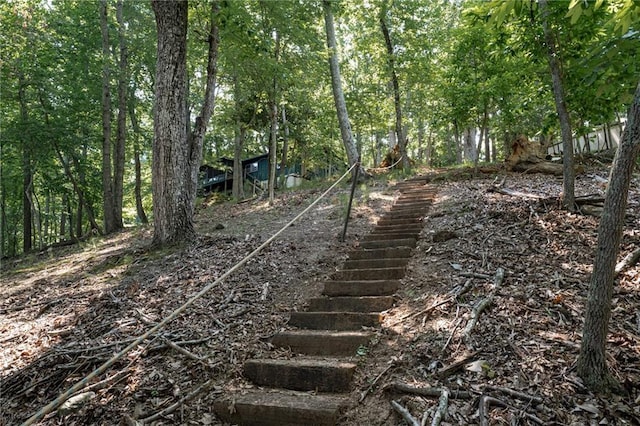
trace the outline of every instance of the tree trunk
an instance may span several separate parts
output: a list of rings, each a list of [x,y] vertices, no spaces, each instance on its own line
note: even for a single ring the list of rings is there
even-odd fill
[[[205,97],[202,108],[201,115],[197,117],[193,131],[188,133],[186,53],[187,45],[188,5],[186,1],[169,1],[153,0],[152,5],[156,20],[158,39],[155,96],[153,163],[152,167],[154,214],[154,232],[153,245],[160,245],[183,242],[192,239],[195,235],[193,219],[197,191],[199,167],[202,159],[202,146],[207,124],[213,111],[214,99],[214,88],[217,65],[217,27],[212,17],[211,28],[209,36],[209,48]],[[212,5],[212,15],[218,11],[216,1]]]
[[[133,95],[130,100],[129,105],[129,114],[134,135],[134,156],[135,178],[135,184],[134,188],[137,216],[142,224],[148,224],[148,219],[143,205],[141,192],[142,190],[141,166],[140,155],[140,139],[142,135],[140,129],[135,110],[135,95]]]
[[[278,83],[277,78],[274,74],[272,85],[272,90],[270,104],[270,120],[271,124],[270,131],[269,166],[268,193],[269,204],[272,205],[275,199],[276,175],[277,167],[277,146],[278,124]],[[274,59],[276,64],[278,63],[280,54],[280,36],[278,32],[275,32],[275,44]]]
[[[327,43],[330,54],[329,60],[333,95],[335,104],[343,143],[347,156],[350,165],[355,164],[359,159],[356,145],[352,135],[344,94],[342,87],[338,58],[336,37],[333,16],[331,9],[331,2],[328,0],[323,0],[323,4],[326,34],[327,34]],[[366,176],[364,169],[360,165],[360,176]]]
[[[564,92],[560,62],[555,41],[555,35],[551,28],[549,20],[549,12],[547,0],[538,0],[547,50],[556,108],[560,124],[563,144],[563,187],[564,191],[562,200],[563,206],[570,211],[575,211],[575,195],[574,190],[575,178],[572,129]]]
[[[118,0],[116,11],[118,26],[119,52],[118,99],[117,134],[114,150],[113,167],[114,172],[113,181],[113,203],[114,231],[121,230],[123,226],[122,212],[123,208],[123,192],[125,161],[125,147],[127,135],[126,130],[127,100],[127,83],[128,79],[127,62],[127,50],[124,31],[123,4],[123,0]]]
[[[22,197],[23,219],[23,252],[30,252],[32,249],[33,236],[32,231],[33,216],[31,200],[33,191],[33,176],[31,162],[31,153],[30,151],[32,143],[30,139],[29,122],[29,116],[25,92],[27,84],[21,71],[18,76],[19,84],[18,93],[20,113],[20,118],[25,130],[23,134],[22,149]]]
[[[242,123],[238,122],[237,125],[237,130],[236,139],[234,145],[234,154],[233,175],[232,196],[236,201],[240,201],[245,198],[244,189],[244,173],[241,161],[242,159],[243,148],[246,130]]]
[[[107,0],[100,0],[100,20],[102,39],[102,122],[102,178],[104,221],[104,232],[107,234],[112,233],[116,228],[116,224],[113,185],[112,181],[111,136],[111,107],[110,84],[110,54],[109,33],[107,17]]]
[[[410,166],[410,162],[408,156],[406,146],[407,143],[403,125],[399,83],[395,67],[395,60],[394,49],[387,23],[386,16],[388,9],[386,1],[380,12],[379,21],[384,38],[387,51],[387,61],[389,69],[393,91],[395,114],[395,130],[397,135],[399,150],[402,157],[402,165],[404,170],[409,170]]]
[[[281,155],[280,170],[280,184],[281,188],[286,188],[286,172],[288,153],[288,149],[289,129],[286,117],[286,112],[284,104],[282,107],[282,123],[284,131],[283,134],[283,146]]]
[[[580,354],[577,363],[577,371],[586,386],[595,391],[603,391],[618,387],[618,383],[608,370],[606,359],[606,341],[611,310],[616,260],[623,231],[629,187],[635,165],[635,160],[640,152],[640,82],[636,88],[634,99],[628,113],[627,123],[611,169],[609,183],[605,197],[604,207],[598,231],[598,241],[588,295]]]

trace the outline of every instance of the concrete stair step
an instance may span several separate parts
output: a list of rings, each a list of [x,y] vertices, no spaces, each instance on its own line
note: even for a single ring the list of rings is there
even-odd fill
[[[300,392],[268,390],[256,390],[225,396],[214,401],[214,408],[216,415],[226,423],[245,426],[305,426],[310,425],[327,426],[336,424],[341,411],[348,403],[348,399],[343,395],[321,394],[313,394]]]
[[[309,303],[307,311],[312,312],[380,312],[391,308],[394,302],[394,298],[390,296],[341,296],[339,297],[321,297],[309,299]]]
[[[359,241],[371,241],[390,240],[410,238],[414,238],[415,239],[418,233],[412,232],[414,233],[406,233],[393,232],[389,233],[380,233],[364,235]]]
[[[369,249],[358,249],[350,251],[348,255],[348,260],[360,260],[375,259],[398,258],[404,258],[408,259],[411,255],[411,248],[407,247],[390,247],[392,248]]]
[[[390,295],[394,294],[399,287],[400,283],[398,280],[376,280],[374,281],[326,281],[324,284],[323,294],[327,296],[367,296]]]
[[[391,219],[407,219],[422,220],[426,213],[427,209],[422,209],[418,210],[412,209],[407,209],[405,210],[399,209],[397,210],[393,210],[385,213],[382,218],[386,220]]]
[[[342,312],[291,312],[288,325],[304,329],[319,330],[351,331],[360,330],[364,327],[376,327],[382,322],[382,316],[378,313]]]
[[[333,359],[295,358],[293,359],[254,359],[246,361],[244,365],[244,375],[254,383],[260,386],[305,391],[330,392],[347,392],[351,386],[351,380],[357,364]]]
[[[358,242],[360,247],[366,249],[376,249],[394,247],[406,247],[415,248],[417,240],[414,236],[414,238],[408,238],[388,240],[362,241]]]
[[[359,331],[342,331],[338,332],[321,330],[291,330],[278,333],[272,338],[271,342],[275,347],[290,348],[293,352],[307,355],[326,356],[353,356],[361,346],[367,346],[373,337],[374,333]]]
[[[346,260],[342,266],[343,270],[358,269],[380,268],[397,267],[405,267],[409,261],[409,257],[403,257],[401,258],[382,258],[360,259],[350,259]]]
[[[332,274],[332,279],[340,281],[355,281],[378,280],[389,280],[400,279],[405,276],[406,271],[405,267],[389,267],[385,268],[359,269],[348,269],[337,271]]]

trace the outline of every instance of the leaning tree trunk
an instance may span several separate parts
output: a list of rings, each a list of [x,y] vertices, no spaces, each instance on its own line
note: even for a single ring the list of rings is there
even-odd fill
[[[331,9],[331,2],[328,0],[323,0],[323,5],[328,48],[330,52],[329,60],[332,84],[332,88],[342,139],[350,166],[354,164],[359,160],[358,155],[358,151],[352,133],[342,86],[337,51],[337,44],[333,16]],[[360,165],[360,176],[365,176],[365,170]]]
[[[395,129],[397,136],[398,145],[402,161],[402,168],[407,171],[410,167],[410,163],[407,152],[406,146],[407,142],[403,124],[399,84],[395,66],[394,48],[391,40],[385,14],[387,10],[386,5],[384,6],[380,13],[379,21],[384,38],[387,51],[387,59],[393,90],[395,114]]]
[[[574,191],[575,177],[572,133],[570,119],[564,93],[560,62],[558,56],[557,48],[555,42],[555,36],[550,26],[549,19],[549,12],[547,0],[539,0],[539,4],[548,56],[556,108],[558,114],[561,130],[563,146],[563,204],[566,209],[570,211],[575,211],[575,195]]]
[[[635,165],[635,160],[640,152],[640,82],[636,88],[633,104],[629,109],[626,127],[611,170],[609,182],[605,197],[604,207],[598,231],[598,240],[587,302],[581,349],[577,364],[577,372],[587,387],[595,391],[604,391],[619,386],[608,369],[606,359],[606,341],[611,310],[616,261],[623,230],[629,187]]]

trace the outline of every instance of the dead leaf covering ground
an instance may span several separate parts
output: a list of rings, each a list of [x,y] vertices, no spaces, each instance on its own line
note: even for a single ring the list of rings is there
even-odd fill
[[[526,199],[489,192],[493,179],[433,179],[438,188],[436,203],[425,219],[425,226],[394,308],[387,313],[375,345],[360,354],[353,403],[339,424],[398,425],[404,421],[390,407],[393,398],[418,419],[438,406],[437,398],[414,396],[393,389],[394,383],[472,392],[471,399],[450,399],[445,425],[477,424],[484,418],[491,424],[534,424],[536,418],[548,425],[640,424],[640,268],[633,266],[622,272],[616,285],[608,348],[609,363],[628,393],[624,396],[596,397],[583,388],[574,370],[596,237],[597,218],[561,211],[553,197],[561,192],[561,181],[544,175],[508,175],[504,187],[543,196],[545,200]],[[199,239],[181,250],[149,252],[150,230],[131,231],[79,247],[60,249],[4,263],[0,291],[0,424],[17,425],[233,266],[307,206],[320,190],[302,190],[283,194],[272,207],[261,200],[243,204],[204,204],[198,215]],[[373,182],[360,187],[346,244],[338,242],[348,191],[346,187],[331,196],[242,269],[223,282],[152,339],[126,357],[95,382],[86,402],[46,418],[41,424],[96,425],[126,424],[164,412],[151,424],[220,425],[212,410],[212,402],[220,393],[252,387],[241,375],[243,361],[256,356],[286,357],[292,354],[272,351],[268,338],[286,325],[288,311],[304,309],[306,300],[320,293],[322,280],[339,267],[359,236],[365,235],[397,194],[382,184]],[[637,248],[640,241],[640,187],[637,178],[632,185],[629,211],[620,258]],[[576,195],[603,194],[601,183],[608,171],[594,170],[577,178]],[[491,303],[465,337],[465,332],[473,307],[491,295]],[[479,403],[481,394],[490,395],[508,407]],[[497,287],[494,278],[499,267],[506,273]],[[459,368],[448,368],[467,356]]]

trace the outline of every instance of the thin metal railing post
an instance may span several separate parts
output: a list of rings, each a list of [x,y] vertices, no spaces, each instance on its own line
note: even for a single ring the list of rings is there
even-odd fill
[[[350,215],[356,186],[357,182],[360,165],[360,159],[358,159],[356,163],[356,167],[354,168],[353,179],[348,205],[343,231],[340,240],[342,242],[344,242],[346,238],[346,234]]]

